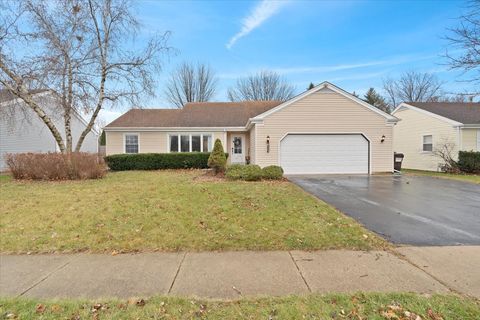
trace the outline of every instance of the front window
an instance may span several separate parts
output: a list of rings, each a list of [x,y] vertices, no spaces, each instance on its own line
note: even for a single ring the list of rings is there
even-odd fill
[[[138,139],[138,135],[136,134],[126,134],[125,137],[125,153],[137,153],[139,152]]]
[[[178,135],[170,135],[170,152],[178,152],[178,143],[179,145]]]
[[[212,134],[207,134],[194,133],[190,134],[169,134],[169,152],[210,152],[212,149]]]
[[[188,135],[181,135],[181,140],[180,138],[181,144],[180,152],[189,152],[190,150],[190,136]]]
[[[427,135],[423,136],[423,151],[428,152],[434,151],[433,150],[433,139],[432,135]]]
[[[236,154],[241,154],[243,149],[242,148],[242,139],[239,137],[234,137],[233,142],[233,153]]]
[[[191,151],[194,152],[200,152],[201,150],[201,136],[199,135],[192,135],[191,138]]]

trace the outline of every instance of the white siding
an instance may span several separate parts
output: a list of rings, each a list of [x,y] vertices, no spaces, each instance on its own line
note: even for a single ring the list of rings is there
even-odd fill
[[[57,144],[51,133],[47,127],[32,110],[26,109],[25,114],[18,112],[10,119],[0,118],[0,171],[6,170],[5,157],[6,153],[41,152],[53,152],[58,151]],[[65,136],[63,121],[60,113],[53,106],[55,102],[50,98],[46,97],[39,100],[39,103],[50,116],[58,130]],[[91,152],[97,152],[97,141],[98,137],[95,133],[90,132],[85,139],[80,151]],[[73,149],[77,140],[85,126],[83,122],[76,115],[72,115],[72,127]]]

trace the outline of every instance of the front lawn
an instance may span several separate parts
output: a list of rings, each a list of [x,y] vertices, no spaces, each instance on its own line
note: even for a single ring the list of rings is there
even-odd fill
[[[213,301],[168,297],[155,297],[145,301],[140,299],[131,299],[127,301],[113,300],[99,300],[95,301],[79,300],[28,300],[24,298],[0,298],[0,314],[7,319],[165,319],[300,319],[393,319],[468,320],[480,319],[480,306],[476,300],[452,295],[435,295],[430,297],[413,294],[358,294],[333,294],[324,296],[314,295],[298,297],[246,299],[235,301]]]
[[[0,251],[4,253],[89,252],[113,252],[202,250],[245,250],[330,249],[334,248],[365,249],[383,248],[389,244],[330,206],[316,199],[289,182],[250,182],[206,181],[200,178],[202,171],[137,171],[110,173],[102,180],[55,182],[19,182],[9,179],[0,179],[1,229]]]
[[[418,175],[429,176],[439,178],[451,179],[461,181],[469,182],[473,183],[480,184],[480,175],[466,174],[453,174],[440,172],[428,171],[419,170],[407,169],[402,169],[402,173],[405,173],[413,175]]]

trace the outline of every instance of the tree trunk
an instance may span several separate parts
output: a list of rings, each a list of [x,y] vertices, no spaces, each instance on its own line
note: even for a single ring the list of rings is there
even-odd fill
[[[39,117],[43,121],[50,131],[54,137],[56,141],[61,152],[64,153],[66,150],[64,142],[62,136],[49,116],[45,113],[43,109],[39,107],[37,103],[33,100],[27,89],[23,85],[21,79],[14,75],[7,67],[0,58],[0,69],[4,72],[14,81],[17,88],[13,88],[10,84],[3,83],[8,90],[16,96],[23,100],[27,106],[31,108]]]
[[[64,104],[64,122],[66,140],[67,146],[67,152],[72,152],[73,147],[71,129],[71,115],[73,99],[73,77],[71,65],[70,61],[66,57],[67,73],[67,86],[68,90],[67,95],[63,94],[64,98],[66,95],[66,100]]]
[[[86,128],[83,130],[78,140],[76,145],[75,152],[80,152],[81,147],[86,136],[92,129],[93,126],[99,113],[102,108],[104,99],[105,99],[104,91],[106,78],[106,72],[105,68],[102,72],[102,76],[99,93],[99,97],[96,108],[95,109]]]

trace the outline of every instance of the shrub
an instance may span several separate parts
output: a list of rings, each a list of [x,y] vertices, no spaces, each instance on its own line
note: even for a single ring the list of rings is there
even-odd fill
[[[216,174],[221,173],[219,172],[224,172],[226,168],[227,157],[225,155],[221,141],[218,139],[216,139],[213,150],[210,155],[208,159],[208,167],[212,168]]]
[[[228,179],[235,180],[256,181],[261,180],[262,176],[262,169],[257,165],[245,165],[235,164],[228,166],[226,172],[226,176]]]
[[[463,172],[470,173],[480,173],[480,152],[466,151],[460,151],[459,153],[457,165],[459,169]]]
[[[6,158],[6,162],[12,174],[15,179],[53,180],[68,180],[91,179],[103,178],[106,172],[106,167],[103,159],[96,154],[92,153],[75,152],[66,154],[60,153],[29,153],[7,154]]]
[[[208,162],[210,153],[196,152],[189,153],[150,153],[128,154],[119,154],[106,156],[105,160],[109,168],[114,171],[135,170],[148,170],[171,169],[185,169],[194,168],[199,169],[208,168]],[[225,153],[224,156],[226,158]]]
[[[264,179],[273,180],[278,180],[282,179],[283,175],[283,170],[280,166],[272,165],[270,166],[269,166],[262,168],[262,176]]]

